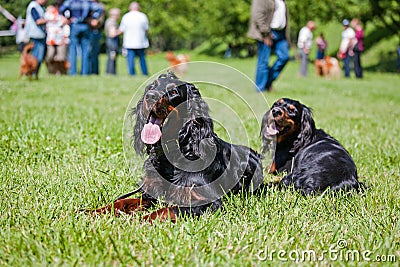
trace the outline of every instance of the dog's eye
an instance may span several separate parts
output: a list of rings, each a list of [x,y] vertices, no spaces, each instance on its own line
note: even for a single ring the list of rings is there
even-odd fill
[[[179,94],[177,90],[175,89],[172,90],[168,92],[170,94],[168,95],[175,96]]]

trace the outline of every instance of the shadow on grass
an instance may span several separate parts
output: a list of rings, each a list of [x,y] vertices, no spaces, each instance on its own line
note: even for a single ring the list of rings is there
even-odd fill
[[[380,53],[376,55],[379,59],[378,63],[374,65],[368,66],[364,68],[366,71],[377,72],[385,72],[394,73],[399,71],[400,67],[398,61],[400,61],[397,49],[400,49],[395,46],[393,47],[388,47],[385,51]],[[390,30],[386,28],[382,28],[378,27],[371,32],[367,35],[364,41],[364,47],[371,49],[380,42],[387,38],[393,35]]]
[[[381,53],[379,57],[380,58],[378,63],[370,66],[364,67],[365,72],[366,71],[375,72],[382,72],[395,73],[400,71],[399,67],[397,65],[397,56],[396,51],[387,51],[387,53]]]

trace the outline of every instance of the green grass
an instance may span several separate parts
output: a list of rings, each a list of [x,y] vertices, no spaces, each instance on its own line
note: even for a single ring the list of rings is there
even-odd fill
[[[49,76],[43,66],[40,81],[17,80],[19,66],[17,56],[0,57],[0,96],[1,100],[0,121],[0,193],[0,266],[265,266],[278,264],[293,265],[292,258],[313,252],[323,261],[304,260],[303,265],[370,265],[379,256],[386,256],[389,265],[400,263],[400,185],[399,181],[400,113],[399,76],[395,74],[366,73],[364,80],[348,79],[330,81],[315,77],[311,67],[309,78],[297,78],[298,63],[290,62],[275,85],[276,90],[269,94],[257,94],[246,80],[234,75],[226,75],[202,65],[189,70],[188,77],[195,78],[198,72],[205,74],[198,79],[222,82],[235,89],[245,100],[241,100],[233,94],[204,84],[200,89],[205,95],[233,106],[237,104],[238,114],[250,107],[242,104],[249,103],[256,116],[247,113],[243,118],[251,147],[260,149],[257,120],[268,107],[261,95],[269,103],[281,97],[294,98],[313,108],[317,126],[324,129],[343,143],[356,161],[360,178],[370,187],[364,194],[346,194],[303,197],[290,190],[282,192],[271,191],[262,197],[235,196],[226,199],[224,209],[197,219],[187,219],[174,224],[168,223],[142,224],[139,219],[143,214],[116,218],[111,215],[94,217],[74,212],[81,208],[92,208],[107,204],[116,197],[133,189],[142,176],[142,158],[136,156],[132,176],[125,161],[122,138],[124,115],[132,97],[146,78],[142,76],[127,77],[125,63],[121,58],[118,76],[63,77]],[[192,60],[215,60],[236,68],[250,77],[254,77],[255,59],[237,60],[223,60],[192,55]],[[150,70],[154,73],[168,66],[162,55],[148,56]],[[218,134],[226,138],[232,124],[224,123],[225,129],[217,125]],[[346,260],[348,251],[359,253],[360,261]],[[214,104],[212,112],[216,116],[224,111]],[[245,132],[234,133],[245,142]],[[337,246],[344,242],[348,243],[342,250]],[[363,260],[361,253],[365,254],[371,261]]]

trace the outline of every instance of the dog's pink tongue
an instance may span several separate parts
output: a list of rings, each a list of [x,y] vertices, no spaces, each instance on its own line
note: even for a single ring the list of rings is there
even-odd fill
[[[267,131],[267,133],[270,135],[275,135],[279,133],[279,132],[276,127],[275,124],[276,123],[272,123],[268,126]]]
[[[141,138],[144,143],[149,144],[154,144],[160,139],[162,134],[160,128],[157,124],[153,124],[150,122],[144,126],[144,127],[141,133]]]

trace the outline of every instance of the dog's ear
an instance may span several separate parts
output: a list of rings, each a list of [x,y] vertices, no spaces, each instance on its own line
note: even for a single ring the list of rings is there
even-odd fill
[[[146,117],[143,111],[143,98],[138,101],[136,108],[135,107],[130,115],[131,121],[135,121],[135,124],[133,130],[133,146],[136,152],[136,153],[141,155],[144,154],[144,149],[145,145],[141,139],[141,133],[146,123]]]
[[[213,122],[209,114],[209,108],[206,102],[203,100],[199,91],[193,84],[187,83],[180,86],[185,86],[187,98],[187,117],[186,115],[187,120],[184,125],[179,134],[179,141],[181,148],[181,152],[189,159],[199,157],[203,157],[207,150],[207,145],[213,144],[213,141],[216,136],[213,127]],[[210,139],[207,143],[205,139]]]
[[[193,84],[187,83],[183,85],[186,86],[187,102],[187,108],[191,118],[193,119],[200,118],[205,118],[210,119],[209,112],[209,108],[207,104],[203,99],[199,91]]]
[[[301,127],[300,132],[297,139],[294,143],[294,145],[292,149],[291,148],[291,152],[296,152],[299,148],[303,147],[311,141],[313,134],[315,130],[315,123],[312,117],[312,110],[304,105],[302,105],[302,112],[301,123],[300,121]]]
[[[167,78],[176,80],[179,79],[175,74],[173,71],[169,70],[168,71],[166,75]]]
[[[218,138],[217,137],[213,130],[213,124],[211,118],[197,118],[194,120],[190,120],[184,124],[183,128],[179,132],[179,144],[181,152],[186,158],[191,160],[195,160],[199,158],[206,159],[209,154],[209,151],[213,151],[215,146],[218,142],[214,141]]]

